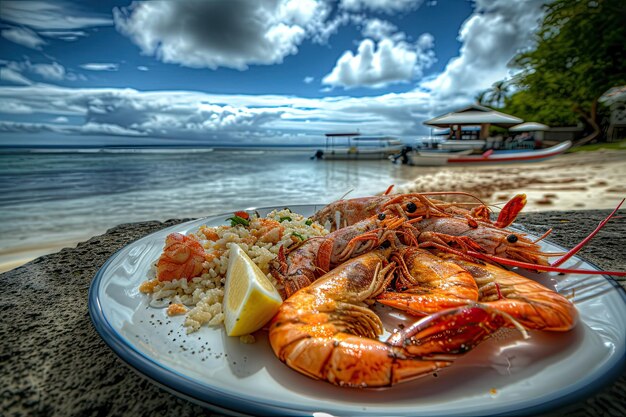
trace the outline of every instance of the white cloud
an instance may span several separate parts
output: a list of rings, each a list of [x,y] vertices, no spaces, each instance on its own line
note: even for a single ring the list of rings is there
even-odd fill
[[[69,120],[68,118],[63,116],[60,116],[55,118],[51,121],[54,123],[65,124],[69,122]]]
[[[391,38],[384,38],[376,44],[370,39],[363,40],[359,46],[357,54],[347,51],[340,57],[332,71],[324,77],[323,84],[348,88],[361,87],[380,88],[393,83],[408,82],[414,78],[422,76],[422,71],[434,63],[433,40],[432,35],[424,34],[414,45],[403,41],[394,42]]]
[[[394,34],[398,33],[398,28],[393,24],[387,21],[375,18],[366,21],[362,31],[364,37],[376,40],[381,40],[385,38],[389,38]],[[400,37],[404,38],[404,34],[402,32]]]
[[[8,29],[2,30],[1,35],[6,39],[10,41],[29,48],[36,50],[41,50],[42,45],[47,43],[42,39],[33,31],[27,28],[23,27],[13,27]]]
[[[39,35],[49,37],[66,41],[74,41],[80,38],[87,36],[87,32],[79,30],[56,30],[52,31],[42,30],[38,31]]]
[[[341,26],[351,23],[357,25],[361,24],[364,19],[364,15],[345,12],[341,12],[335,13],[335,15],[326,19],[327,16],[330,15],[330,8],[322,8],[316,19],[314,19],[310,32],[311,40],[316,43],[325,44],[331,36],[337,32]]]
[[[459,56],[450,60],[444,71],[432,80],[422,84],[422,87],[431,90],[434,102],[444,103],[451,99],[469,101],[480,91],[488,88],[495,82],[506,78],[511,74],[507,64],[519,51],[532,45],[532,39],[542,15],[542,6],[544,2],[540,0],[529,0],[521,2],[513,2],[505,0],[488,1],[478,0],[474,12],[463,24],[459,32],[459,39],[463,43]]]
[[[26,68],[31,72],[37,74],[43,78],[49,80],[53,80],[58,81],[62,80],[66,78],[66,72],[64,67],[58,63],[54,62],[50,64],[33,64],[27,61],[26,64]]]
[[[6,121],[0,121],[0,132],[9,133],[35,133],[48,132],[55,131],[55,127],[47,124],[41,123],[26,123]]]
[[[109,16],[93,14],[88,15],[78,10],[69,2],[57,0],[53,2],[45,1],[20,1],[2,0],[2,19],[9,22],[30,27],[37,30],[57,30],[76,29],[100,26],[108,26],[112,24],[112,20]]]
[[[21,103],[9,101],[0,101],[0,113],[13,114],[31,114],[32,110],[29,106]]]
[[[119,65],[118,64],[110,63],[86,63],[88,64],[84,64],[80,65],[81,68],[92,71],[117,71],[119,67]]]
[[[308,77],[305,77],[303,81],[307,84],[309,84],[313,82],[315,78],[310,76],[306,76]]]
[[[97,135],[120,136],[129,136],[133,137],[136,136],[140,137],[148,134],[131,128],[121,127],[117,125],[104,123],[95,123],[89,122],[79,126],[67,126],[62,129],[69,133],[80,133],[86,135]]]
[[[189,0],[185,1],[148,2],[134,3],[128,8],[113,10],[117,29],[139,46],[144,54],[153,55],[164,62],[199,68],[212,68],[225,67],[243,70],[250,65],[265,65],[281,63],[286,56],[296,53],[299,45],[308,34],[318,33],[330,11],[328,5],[322,1],[312,0],[278,0],[271,2],[252,2],[244,0],[236,0],[215,2]]]
[[[475,12],[466,20],[459,32],[459,39],[463,44],[458,56],[450,61],[442,73],[416,83],[414,90],[403,93],[361,97],[330,97],[315,99],[281,95],[218,95],[187,91],[157,91],[147,92],[130,89],[98,89],[70,88],[34,83],[22,74],[34,71],[37,64],[0,61],[2,79],[16,86],[0,86],[0,119],[7,114],[31,114],[40,121],[63,117],[68,119],[67,123],[24,123],[2,122],[0,130],[15,132],[51,131],[81,134],[121,136],[168,138],[193,138],[223,142],[262,140],[269,138],[298,138],[299,144],[322,139],[324,133],[334,130],[358,130],[369,133],[410,137],[428,132],[421,122],[435,115],[469,104],[477,92],[509,74],[506,64],[519,50],[532,44],[532,33],[541,14],[541,2],[537,0],[519,2],[477,0]],[[415,42],[408,43],[403,34],[389,26],[378,24],[379,39],[363,41],[357,52],[348,56],[345,73],[336,73],[333,85],[370,85],[415,80],[419,71],[432,63],[433,36],[425,34]],[[306,12],[287,10],[282,14],[292,16],[285,20],[301,28],[310,36],[316,23]],[[244,49],[231,48],[232,55],[249,65],[253,53],[243,53]],[[146,31],[147,35],[168,33],[165,29],[159,31],[153,28]],[[173,24],[166,15],[161,24]],[[207,46],[203,52],[220,51]],[[151,2],[147,4],[171,4],[175,2]],[[360,20],[356,17],[349,17],[352,24]],[[157,43],[165,40],[162,36],[153,39]],[[369,23],[362,19],[364,31]],[[254,44],[249,47],[255,52],[258,45]],[[69,78],[73,73],[66,71],[65,78]],[[202,40],[196,39],[195,44],[200,45]],[[127,16],[127,22],[136,21]]]
[[[88,14],[78,8],[73,4],[63,0],[57,0],[53,2],[39,1],[23,1],[3,0],[1,7],[1,17],[3,21],[18,25],[2,30],[2,37],[10,41],[35,50],[43,50],[43,46],[49,43],[41,37],[57,39],[68,41],[74,41],[81,37],[87,36],[87,32],[81,29],[106,26],[110,26],[113,22],[110,16],[98,14]]]
[[[145,66],[139,66],[138,65],[137,70],[142,71],[149,71],[149,68]]]
[[[59,117],[78,116],[76,120],[84,120],[83,124],[62,126],[64,132],[118,136],[182,137],[199,138],[211,133],[226,138],[245,138],[263,129],[266,124],[280,119],[283,109],[276,107],[254,108],[242,105],[216,104],[211,96],[192,92],[141,92],[129,89],[74,89],[41,84],[33,88],[0,87],[0,103],[10,103],[11,107],[3,105],[0,110],[5,113],[22,113],[56,115],[55,123],[59,121]],[[25,132],[42,131],[46,129],[60,132],[61,127],[55,124],[37,123],[20,123],[6,122],[1,130],[16,132],[21,129]]]
[[[10,67],[2,67],[0,70],[0,80],[14,84],[29,85],[33,84],[33,82],[21,74],[20,70]],[[7,103],[3,103],[6,105]]]
[[[341,0],[340,5],[341,8],[354,12],[359,12],[365,10],[370,10],[380,12],[384,12],[389,14],[417,9],[421,6],[423,0]]]
[[[26,132],[47,129],[57,132],[158,138],[181,138],[211,140],[218,142],[249,141],[259,137],[263,140],[299,136],[298,143],[319,141],[328,130],[356,129],[373,134],[414,134],[419,122],[419,116],[428,114],[427,94],[419,92],[358,98],[340,97],[313,99],[274,95],[214,95],[185,91],[144,92],[130,89],[91,89],[69,88],[40,84],[33,87],[0,87],[0,112],[29,114],[67,118],[73,122],[61,125],[53,123],[5,124],[3,130],[17,132],[22,129]]]
[[[279,118],[282,111],[270,108],[259,109],[242,106],[222,105],[211,103],[205,95],[185,92],[160,93],[140,92],[132,90],[117,90],[91,96],[85,104],[85,118],[91,126],[105,125],[110,131],[114,125],[125,130],[131,130],[138,134],[156,137],[177,137],[182,134],[196,137],[208,133],[218,133],[237,136],[238,133],[262,128],[266,122]]]
[[[57,62],[45,63],[33,63],[29,60],[20,62],[10,61],[6,61],[2,63],[2,79],[14,83],[28,85],[35,83],[25,76],[24,73],[33,74],[47,81],[58,81],[67,80],[74,81],[78,79],[85,79],[80,74],[76,74],[72,72],[68,72],[65,67]]]

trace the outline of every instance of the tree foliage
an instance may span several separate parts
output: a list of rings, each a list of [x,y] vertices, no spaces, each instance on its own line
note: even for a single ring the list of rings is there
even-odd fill
[[[506,99],[506,105],[503,111],[521,118],[526,121],[537,121],[552,126],[573,126],[577,125],[579,121],[579,117],[572,109],[570,103],[564,103],[560,98],[552,97],[548,97],[538,98],[530,92],[526,90],[521,90]]]
[[[585,141],[593,139],[600,133],[598,118],[599,99],[609,88],[626,84],[626,0],[555,0],[545,6],[545,17],[537,33],[536,48],[521,53],[514,59],[513,66],[522,70],[513,82],[518,91],[506,101],[506,109],[520,116],[550,124],[570,124],[578,119],[584,121],[593,133]]]

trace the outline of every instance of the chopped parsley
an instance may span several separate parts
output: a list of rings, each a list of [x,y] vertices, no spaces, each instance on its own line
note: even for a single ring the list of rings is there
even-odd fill
[[[231,227],[234,227],[238,225],[242,225],[245,227],[249,226],[250,222],[247,220],[237,215],[235,215],[232,217],[225,220],[231,220]]]

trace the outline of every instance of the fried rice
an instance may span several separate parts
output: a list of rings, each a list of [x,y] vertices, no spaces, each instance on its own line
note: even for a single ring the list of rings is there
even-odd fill
[[[287,249],[311,237],[322,236],[328,233],[323,226],[285,208],[268,213],[266,217],[251,216],[248,225],[237,224],[214,227],[202,226],[195,232],[190,234],[200,242],[209,256],[203,264],[202,275],[188,280],[184,278],[168,281],[157,281],[155,267],[150,273],[153,278],[140,284],[139,290],[150,297],[150,307],[167,307],[173,304],[180,304],[187,307],[184,323],[187,333],[196,331],[206,324],[210,326],[221,325],[224,319],[222,304],[225,280],[231,245],[237,243],[261,269],[279,290],[279,285],[270,273],[270,263],[276,258],[281,246]],[[184,313],[181,308],[176,308],[178,314]]]

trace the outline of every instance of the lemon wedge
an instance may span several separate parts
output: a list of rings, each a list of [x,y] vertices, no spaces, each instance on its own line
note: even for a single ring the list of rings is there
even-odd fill
[[[224,322],[226,330],[228,336],[239,336],[249,334],[259,329],[269,321],[276,313],[282,302],[282,298],[270,281],[239,245],[233,243],[230,247],[230,254],[225,283],[223,307],[224,311]]]

